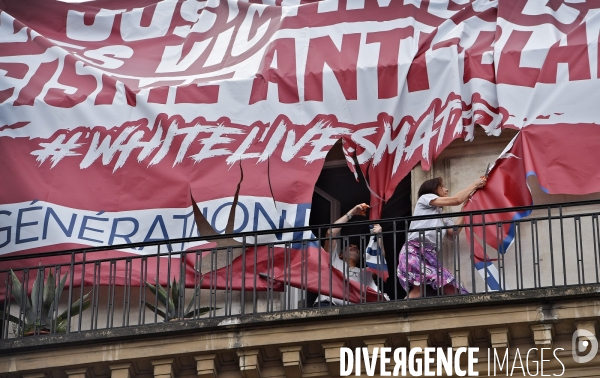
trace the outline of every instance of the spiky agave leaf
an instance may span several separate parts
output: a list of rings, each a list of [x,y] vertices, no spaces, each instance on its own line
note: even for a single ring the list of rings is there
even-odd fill
[[[52,304],[54,300],[56,293],[56,282],[53,274],[51,268],[46,282],[44,286],[42,301],[42,308],[48,310]]]
[[[186,316],[183,316],[187,318],[189,317],[193,317],[195,311],[192,309],[195,304],[195,299],[198,295],[200,289],[203,283],[204,278],[203,274],[200,278],[199,283],[195,288],[194,293],[185,311]],[[210,312],[210,307],[209,310]],[[201,315],[203,314],[198,314]]]
[[[66,333],[67,322],[65,321],[62,322],[58,324],[54,327],[56,333]]]
[[[157,279],[157,286],[151,284],[146,281],[145,283],[154,295],[157,296],[159,302],[164,305],[166,301],[167,292],[170,292],[168,313],[157,308],[153,305],[147,302],[145,306],[165,319],[167,319],[167,313],[170,319],[177,318],[181,315],[185,318],[191,318],[195,316],[200,316],[205,314],[212,310],[218,310],[221,308],[203,307],[194,309],[195,302],[195,298],[197,298],[204,277],[201,277],[200,284],[195,287],[194,294],[183,312],[183,303],[179,303],[179,295],[181,290],[184,290],[184,286],[179,283],[174,278],[171,284],[166,290],[161,286]]]
[[[56,292],[56,282],[51,268],[46,282],[44,286],[42,301],[42,311],[41,316],[42,322],[45,326],[49,326],[52,321],[52,314],[51,310],[53,307],[53,303],[55,298]]]
[[[66,272],[62,279],[60,280],[58,288],[57,287],[55,298],[56,296],[56,301],[53,303],[58,303],[60,300],[61,295],[64,289],[69,272]]]
[[[204,279],[204,276],[202,276],[198,285],[195,287],[194,294],[189,303],[186,309],[184,318],[191,318],[195,316],[200,316],[205,314],[209,312],[214,309],[216,311],[222,309],[218,307],[213,308],[209,306],[210,307],[202,307],[195,309],[193,308],[195,304],[195,299],[198,295]]]
[[[173,308],[173,313],[170,313],[170,318],[178,317],[179,315],[179,286],[175,278],[174,277],[170,288],[171,294],[170,294],[174,305]]]
[[[167,304],[167,295],[169,288],[168,286],[165,290],[165,287],[164,289],[157,278],[156,282],[159,295],[159,299],[161,302],[165,307],[165,312],[168,314],[169,318],[173,318],[175,313],[175,306],[172,295],[169,296],[168,301],[168,307]]]
[[[31,314],[31,305],[29,297],[23,291],[23,287],[20,281],[11,268],[10,272],[12,283],[12,295],[17,303],[23,310],[25,317],[25,322],[31,324],[36,320],[33,318],[29,318],[27,314]]]
[[[157,297],[159,302],[163,304],[167,310],[165,312],[169,314],[169,318],[173,317],[172,315],[175,311],[174,303],[170,297],[169,302],[168,308],[166,305],[167,301],[167,292],[160,284],[156,279],[157,287],[147,282],[146,284],[154,295]]]
[[[149,308],[152,312],[156,313],[164,319],[166,319],[166,315],[164,311],[147,302],[145,304],[147,308]]]
[[[91,293],[91,291],[83,296],[83,305],[81,305],[82,302],[80,298],[74,303],[71,306],[70,316],[72,317],[79,314],[81,312],[86,310],[91,304],[91,300],[88,300],[88,298]],[[69,314],[69,309],[64,310],[56,319],[57,327],[58,332],[58,327],[61,323],[66,321]]]
[[[37,329],[44,330],[51,330],[53,325],[56,332],[65,332],[68,321],[68,309],[55,318],[54,313],[57,307],[69,273],[65,274],[59,282],[58,287],[56,287],[56,280],[50,269],[48,280],[44,283],[43,269],[39,269],[32,288],[31,297],[25,295],[23,286],[14,272],[10,269],[10,274],[13,288],[12,295],[17,303],[25,313],[25,319],[22,321],[8,313],[8,320],[19,325],[19,334],[27,334]],[[85,295],[82,301],[78,300],[70,306],[71,311],[70,315],[74,316],[90,307],[91,302],[88,298],[91,292]],[[4,317],[1,311],[0,313],[0,318]]]
[[[60,279],[58,287],[56,287],[55,291],[54,298],[48,310],[47,321],[48,325],[52,324],[52,319],[54,319],[55,314],[54,314],[57,309],[66,281],[69,274],[67,271],[64,276]],[[59,276],[60,278],[60,271]]]
[[[199,287],[196,287],[194,291],[194,293],[186,309],[185,310],[185,316],[183,316],[187,318],[190,317],[190,313],[192,317],[194,313],[194,312],[193,308],[195,304],[195,299],[197,298],[199,290]]]
[[[23,289],[22,285],[20,281],[12,269],[10,269],[10,273],[12,284],[12,295],[15,300],[19,306],[23,306]]]
[[[33,284],[31,296],[31,301],[32,307],[31,312],[31,316],[34,320],[33,323],[40,326],[41,310],[40,306],[42,302],[41,297],[43,290],[44,284],[44,280],[42,268],[37,270],[36,278]]]
[[[165,306],[167,294],[167,290],[173,292],[172,288],[176,285],[170,285],[170,288],[165,289],[157,282],[158,288],[151,284],[146,281],[146,284],[153,294],[158,298],[158,302]],[[146,302],[146,307],[159,315],[165,319],[167,319],[167,315],[166,312],[156,307],[152,304]],[[169,315],[169,319],[175,318],[175,311],[177,308],[175,303],[173,300],[173,294],[170,294],[169,302],[170,304]],[[173,282],[176,283],[175,279]]]

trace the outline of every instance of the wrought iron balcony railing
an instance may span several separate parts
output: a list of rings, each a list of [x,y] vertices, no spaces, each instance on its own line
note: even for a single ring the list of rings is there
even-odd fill
[[[441,268],[446,268],[469,293],[460,293],[457,288],[449,295],[468,295],[600,283],[600,230],[598,220],[600,200],[463,213],[445,214],[433,217],[412,217],[226,235],[171,240],[5,257],[0,258],[0,339],[47,333],[74,333],[120,327],[139,326],[176,320],[212,318],[317,308],[336,302],[336,306],[367,305],[372,302],[429,300],[449,293],[423,286],[418,299],[409,298],[396,276],[399,252],[409,232],[417,232],[415,242],[423,248],[427,242],[426,233],[431,231],[438,245],[432,249],[439,263],[431,273],[441,279]],[[365,273],[367,248],[376,249],[370,242],[373,236],[385,253],[389,278],[374,277],[375,289],[369,289],[371,273]],[[455,217],[461,215],[466,223],[413,230],[410,225],[413,220]],[[350,267],[347,260],[342,260],[340,270],[333,268],[334,262],[352,244],[360,251],[356,269]],[[379,223],[383,231],[375,236],[367,226]],[[342,226],[341,235],[332,235],[331,230]],[[453,230],[451,238],[442,238],[446,230]],[[332,253],[324,252],[323,245],[332,246]],[[421,263],[421,273],[428,269]]]

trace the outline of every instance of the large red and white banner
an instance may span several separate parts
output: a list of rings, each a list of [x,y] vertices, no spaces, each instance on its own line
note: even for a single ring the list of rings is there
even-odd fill
[[[46,0],[2,0],[0,8],[0,255],[38,252],[85,246],[106,246],[196,235],[190,192],[215,231],[223,232],[240,177],[240,163],[244,172],[233,231],[237,232],[307,225],[313,188],[329,148],[341,138],[349,161],[355,156],[373,191],[373,203],[388,199],[401,179],[419,162],[426,168],[453,139],[472,139],[477,124],[490,135],[499,135],[504,127],[520,128],[532,124],[594,124],[600,117],[600,108],[597,104],[600,4],[578,0],[517,0],[513,1],[467,0],[295,0],[231,1],[166,0],[158,2],[135,0],[101,0],[76,3]],[[119,252],[142,254],[149,252],[138,249]]]

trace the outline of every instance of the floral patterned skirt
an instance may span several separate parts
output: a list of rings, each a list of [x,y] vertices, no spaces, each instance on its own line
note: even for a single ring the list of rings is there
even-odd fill
[[[442,288],[449,284],[457,288],[460,294],[468,294],[468,291],[458,283],[452,274],[438,262],[435,246],[428,244],[423,244],[423,251],[421,251],[421,244],[417,241],[407,241],[400,251],[397,275],[400,283],[407,293],[414,286],[419,286],[424,283],[435,289]],[[408,266],[407,263],[407,253],[408,255]]]

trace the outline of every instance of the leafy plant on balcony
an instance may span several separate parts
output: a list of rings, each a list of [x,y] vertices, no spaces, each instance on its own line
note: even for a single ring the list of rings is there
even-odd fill
[[[24,291],[22,284],[11,268],[10,273],[12,284],[12,296],[19,306],[21,311],[24,315],[23,321],[8,313],[8,320],[16,325],[19,334],[30,334],[35,331],[48,332],[52,331],[57,332],[65,332],[68,324],[68,315],[72,317],[87,309],[92,301],[88,299],[90,292],[83,296],[83,300],[78,300],[70,306],[70,314],[68,308],[58,315],[57,307],[69,273],[67,273],[60,279],[57,286],[54,276],[51,270],[45,283],[42,270],[38,270],[36,278],[33,284],[32,290],[29,296]],[[0,319],[4,316],[0,310]]]
[[[157,298],[164,308],[165,309],[157,308],[152,304],[147,302],[145,304],[147,308],[156,313],[165,319],[175,319],[180,317],[180,313],[183,318],[189,318],[206,314],[213,309],[212,307],[208,307],[194,308],[195,299],[198,295],[203,278],[202,276],[199,285],[194,289],[194,294],[186,307],[184,308],[185,303],[179,301],[179,293],[184,290],[184,286],[181,286],[174,278],[172,283],[168,285],[166,289],[161,286],[157,279],[155,286],[146,281],[146,285]],[[169,292],[168,304],[167,303],[167,292]],[[221,309],[219,308],[213,308],[216,310]]]

